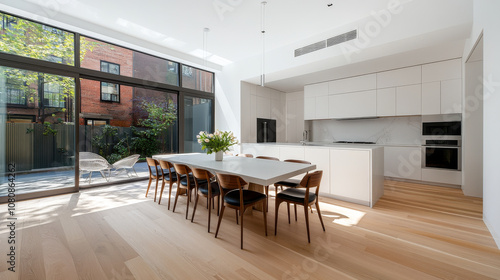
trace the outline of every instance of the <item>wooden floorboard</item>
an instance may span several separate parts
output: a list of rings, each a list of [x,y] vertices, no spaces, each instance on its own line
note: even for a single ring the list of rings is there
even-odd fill
[[[236,224],[234,211],[226,209],[218,238],[214,238],[217,222],[216,211],[212,211],[211,232],[207,232],[207,211],[205,201],[201,199],[194,222],[185,219],[186,198],[180,197],[175,214],[167,208],[166,196],[162,205],[153,202],[153,195],[144,198],[147,181],[84,190],[79,193],[18,202],[16,238],[16,272],[10,272],[5,261],[0,264],[0,279],[241,279],[500,279],[500,252],[482,220],[482,199],[464,196],[460,189],[440,187],[395,181],[385,181],[385,194],[373,208],[322,197],[320,205],[327,232],[322,231],[316,211],[310,215],[311,243],[307,243],[303,208],[298,207],[298,221],[294,220],[292,207],[292,222],[288,224],[286,206],[281,204],[278,217],[278,234],[274,236],[274,198],[271,196],[268,217],[268,237],[264,233],[262,213],[257,211],[246,213],[244,219],[244,250],[240,250],[240,226]],[[1,228],[0,233],[1,255],[6,256],[8,248],[6,241],[9,235],[7,228]],[[190,218],[193,210],[191,203],[189,211]]]

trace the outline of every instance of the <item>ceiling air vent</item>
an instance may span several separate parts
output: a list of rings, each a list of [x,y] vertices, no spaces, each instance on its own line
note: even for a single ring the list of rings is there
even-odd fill
[[[353,30],[327,39],[307,46],[300,48],[295,50],[295,57],[296,57],[309,53],[328,47],[329,47],[345,42],[352,40],[357,38],[357,30]]]

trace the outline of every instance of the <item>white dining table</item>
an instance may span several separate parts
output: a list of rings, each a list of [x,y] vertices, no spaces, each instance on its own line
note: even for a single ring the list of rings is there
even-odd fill
[[[213,173],[222,173],[238,175],[248,182],[265,186],[305,173],[312,170],[316,169],[316,165],[269,160],[225,155],[222,161],[216,161],[213,154],[208,155],[204,153],[185,153],[183,154],[153,155],[153,159],[164,160],[174,163],[183,164],[197,168],[207,169]]]

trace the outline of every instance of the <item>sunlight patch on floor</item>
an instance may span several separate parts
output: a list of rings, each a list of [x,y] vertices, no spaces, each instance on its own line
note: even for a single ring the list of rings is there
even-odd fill
[[[322,214],[322,216],[326,218],[333,219],[332,223],[333,223],[345,226],[352,226],[357,225],[360,221],[367,213],[360,211],[328,203],[324,203],[320,202],[320,207]]]

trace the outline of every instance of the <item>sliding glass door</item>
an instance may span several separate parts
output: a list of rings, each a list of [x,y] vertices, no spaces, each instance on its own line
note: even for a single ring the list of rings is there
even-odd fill
[[[75,91],[75,82],[74,78],[40,72],[29,71],[10,67],[0,67],[0,130],[5,137],[0,137],[0,161],[1,173],[0,197],[5,197],[14,192],[15,196],[47,191],[54,191],[60,189],[71,189],[75,187],[75,107],[74,103]]]
[[[184,152],[202,152],[200,144],[197,141],[196,135],[201,131],[213,132],[213,100],[211,99],[185,96],[184,101]]]

